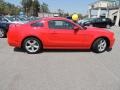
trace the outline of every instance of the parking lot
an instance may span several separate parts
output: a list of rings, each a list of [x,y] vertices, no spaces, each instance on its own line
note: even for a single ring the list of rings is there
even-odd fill
[[[120,32],[120,28],[116,27],[112,27],[111,29],[115,32],[116,41],[112,51],[110,52],[106,52],[101,54],[97,54],[92,52],[86,51],[71,51],[51,50],[47,50],[42,53],[34,55],[30,55],[18,49],[19,50],[17,50],[12,47],[8,46],[6,38],[0,39],[0,90],[120,90],[120,40],[120,36],[119,38]]]

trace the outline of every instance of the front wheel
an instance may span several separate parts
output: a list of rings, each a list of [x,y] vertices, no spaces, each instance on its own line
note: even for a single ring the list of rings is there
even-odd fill
[[[28,54],[36,54],[40,52],[41,50],[42,52],[42,46],[41,42],[37,39],[32,37],[25,39],[23,43],[23,47],[26,51]]]
[[[107,43],[106,39],[102,38],[97,39],[93,44],[92,49],[92,50],[97,53],[100,53],[105,52],[105,51],[107,47]]]

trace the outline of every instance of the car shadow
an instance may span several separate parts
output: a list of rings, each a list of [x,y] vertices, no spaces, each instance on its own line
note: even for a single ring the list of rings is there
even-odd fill
[[[42,51],[45,52],[59,52],[57,53],[62,52],[66,53],[71,52],[93,52],[91,50],[81,49],[73,50],[75,49],[68,49],[70,50],[66,49],[68,50],[64,49],[49,49],[51,50],[46,49]]]
[[[21,52],[26,53],[26,51],[24,49],[20,48],[14,48],[14,52]]]
[[[45,49],[40,53],[44,53],[48,52],[52,53],[53,52],[59,53],[63,53],[61,52],[65,53],[72,52],[70,53],[77,52],[93,52],[91,50],[83,49],[76,49],[78,50],[74,49],[76,50],[70,49],[65,50],[67,49]],[[26,53],[26,51],[24,49],[20,48],[14,48],[14,52],[19,52]]]

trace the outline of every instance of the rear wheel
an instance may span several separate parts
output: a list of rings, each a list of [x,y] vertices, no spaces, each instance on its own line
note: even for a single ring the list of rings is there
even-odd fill
[[[42,52],[42,46],[41,42],[37,39],[32,37],[25,39],[23,43],[23,47],[26,51],[28,54],[36,54],[40,52],[41,50]]]
[[[106,39],[102,38],[97,39],[94,43],[93,42],[92,50],[97,53],[101,53],[105,51],[107,47],[107,43]]]
[[[0,28],[0,38],[4,38],[6,36],[5,31],[4,29]]]

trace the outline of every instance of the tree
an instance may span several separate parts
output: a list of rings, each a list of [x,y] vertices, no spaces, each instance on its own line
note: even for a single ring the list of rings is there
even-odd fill
[[[34,0],[33,5],[32,3],[33,10],[33,14],[34,16],[38,16],[38,12],[40,11],[40,2],[39,4],[38,0]]]
[[[22,5],[24,9],[24,11],[25,11],[27,15],[32,15],[37,16],[37,14],[39,11],[40,4],[38,0],[22,0]]]
[[[63,16],[64,14],[64,10],[60,9],[58,9],[58,12],[60,16]]]
[[[0,14],[6,14],[17,15],[19,12],[20,10],[21,9],[17,7],[13,4],[8,3],[3,0],[0,0]]]
[[[43,2],[40,9],[42,11],[40,12],[48,13],[49,11],[48,4],[47,4],[44,2]]]
[[[22,0],[22,5],[24,9],[24,10],[26,13],[28,15],[31,8],[32,2],[32,0]]]
[[[78,13],[77,13],[79,18],[82,19],[83,18],[82,14]]]

